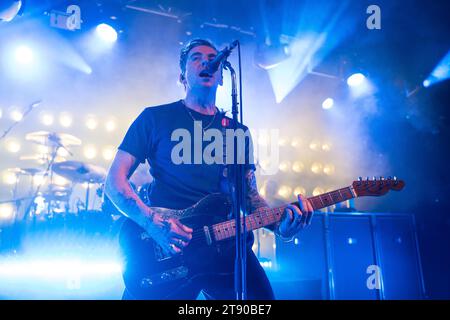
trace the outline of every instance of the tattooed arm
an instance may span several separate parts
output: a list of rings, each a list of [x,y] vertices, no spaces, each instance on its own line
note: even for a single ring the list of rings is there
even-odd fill
[[[108,174],[105,184],[105,193],[119,210],[127,217],[132,220],[145,230],[165,251],[173,254],[180,253],[182,248],[186,246],[192,237],[192,229],[182,224],[175,218],[171,216],[172,210],[161,208],[154,208],[146,206],[132,188],[129,182],[129,178],[139,164],[134,156],[124,151],[119,150],[114,159]]]
[[[260,208],[269,208],[269,206],[265,200],[261,196],[258,191],[257,186],[255,174],[253,170],[248,170],[247,169],[245,178],[247,190],[247,203],[250,213]]]
[[[287,206],[280,221],[272,225],[266,226],[266,228],[272,231],[286,241],[290,241],[298,232],[306,226],[305,220],[309,224],[311,220],[313,210],[309,201],[301,195],[298,196],[300,207],[291,205]],[[263,207],[269,208],[267,203],[259,194],[257,189],[256,178],[253,170],[248,170],[246,173],[247,199],[250,212]]]

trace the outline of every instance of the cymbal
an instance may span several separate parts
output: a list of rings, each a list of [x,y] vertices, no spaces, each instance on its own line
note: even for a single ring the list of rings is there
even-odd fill
[[[40,169],[36,168],[9,168],[8,171],[16,174],[27,175],[35,175],[39,173],[43,173],[44,172]]]
[[[35,143],[47,146],[57,147],[64,146],[66,147],[72,145],[80,145],[82,140],[72,135],[63,133],[59,133],[43,131],[38,131],[36,132],[32,132],[27,134],[25,138]]]
[[[58,174],[74,182],[83,183],[81,182],[97,183],[101,183],[105,180],[106,176],[106,169],[95,165],[84,163],[80,161],[66,161],[62,162],[54,163],[52,166],[53,171]]]

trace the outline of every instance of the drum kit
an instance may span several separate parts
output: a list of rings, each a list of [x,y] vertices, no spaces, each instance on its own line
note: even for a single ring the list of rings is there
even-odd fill
[[[82,211],[87,212],[90,208],[90,193],[92,186],[96,187],[96,196],[102,197],[104,183],[107,172],[103,167],[96,165],[79,161],[61,159],[59,150],[64,150],[64,154],[73,156],[70,148],[81,145],[81,140],[70,134],[41,131],[26,134],[26,139],[43,147],[44,152],[37,156],[21,157],[21,160],[38,160],[44,168],[24,167],[11,168],[7,170],[16,177],[13,192],[13,199],[5,202],[15,203],[17,213],[21,207],[22,211],[16,219],[40,216],[52,217],[56,214],[78,213]],[[85,189],[84,203],[79,197],[76,206],[77,210],[71,212],[70,205],[74,189],[78,185],[82,185]],[[30,182],[28,189],[23,197],[19,197],[18,183],[24,177],[28,177]]]

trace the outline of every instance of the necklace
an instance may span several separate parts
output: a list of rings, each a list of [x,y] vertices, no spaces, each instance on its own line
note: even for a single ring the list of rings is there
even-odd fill
[[[191,109],[187,107],[184,100],[181,100],[181,101],[185,107],[186,110],[191,118],[193,119],[194,123],[195,123],[202,120],[199,120],[195,119],[190,110]],[[205,131],[205,130],[209,128],[213,123],[215,119],[217,112],[218,114],[217,109],[212,119],[207,126],[203,127],[202,125],[203,134]]]

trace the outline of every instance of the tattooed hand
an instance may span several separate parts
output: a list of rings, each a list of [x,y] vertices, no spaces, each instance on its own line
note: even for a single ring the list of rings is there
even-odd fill
[[[181,253],[183,248],[187,246],[192,238],[192,229],[184,225],[176,218],[171,215],[173,211],[169,209],[159,208],[149,208],[151,212],[146,221],[144,227],[146,231],[152,238],[165,252],[172,255]]]

